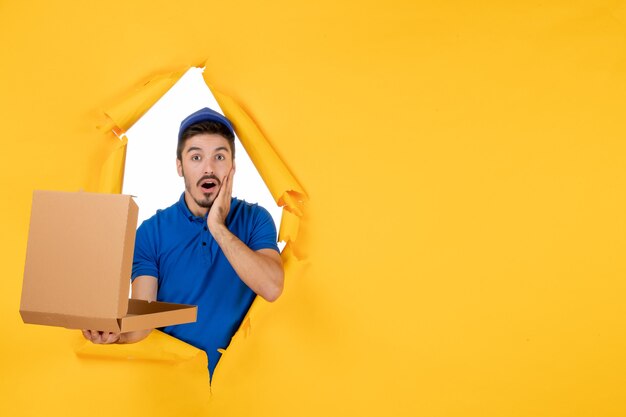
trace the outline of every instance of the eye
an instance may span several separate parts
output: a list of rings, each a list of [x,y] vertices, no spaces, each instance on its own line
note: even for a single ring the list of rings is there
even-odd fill
[[[219,154],[214,157],[218,160],[222,161],[226,159],[225,158],[223,155]]]
[[[195,154],[197,155],[192,155],[191,160],[194,161],[200,161],[201,159],[200,155],[199,155]]]

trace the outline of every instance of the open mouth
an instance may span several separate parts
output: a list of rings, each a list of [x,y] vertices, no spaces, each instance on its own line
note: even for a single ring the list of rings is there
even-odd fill
[[[209,191],[213,189],[218,185],[216,180],[212,179],[209,179],[201,181],[200,186],[203,189],[207,191]]]

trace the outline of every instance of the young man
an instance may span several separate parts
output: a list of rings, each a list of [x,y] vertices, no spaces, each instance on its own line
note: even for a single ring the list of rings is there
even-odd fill
[[[189,115],[181,124],[179,132],[176,163],[179,176],[184,178],[185,190],[178,202],[142,223],[137,232],[132,277],[132,298],[198,305],[198,318],[196,323],[165,327],[163,331],[207,352],[211,376],[220,356],[217,348],[226,348],[257,294],[271,302],[279,297],[283,288],[283,265],[276,243],[276,228],[269,213],[263,208],[232,197],[232,184],[235,171],[234,153],[234,131],[229,120],[208,107]],[[84,330],[83,335],[94,343],[132,343],[144,339],[152,330],[139,331],[121,334]]]

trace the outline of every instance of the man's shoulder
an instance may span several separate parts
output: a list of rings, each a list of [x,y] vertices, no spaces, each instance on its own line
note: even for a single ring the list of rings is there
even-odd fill
[[[231,205],[231,212],[227,221],[229,229],[239,236],[240,238],[248,233],[257,233],[260,231],[266,231],[270,233],[276,234],[276,225],[271,215],[268,210],[256,203],[251,203],[244,200],[234,199]]]
[[[249,209],[254,209],[254,207],[261,207],[256,203],[251,203],[237,197],[233,197],[231,203],[231,207],[248,210]]]
[[[231,211],[236,218],[240,216],[246,218],[254,216],[269,216],[269,212],[265,208],[261,206],[257,203],[251,203],[239,198],[234,197],[231,203]]]
[[[159,209],[150,217],[142,222],[140,227],[143,228],[155,227],[158,224],[164,222],[171,222],[176,220],[180,213],[179,202],[177,202],[166,208]]]
[[[228,225],[229,229],[236,235],[249,247],[253,250],[271,248],[279,251],[276,244],[277,234],[277,229],[272,217],[266,209],[256,203],[250,203],[243,200],[238,200],[231,205],[231,215]]]

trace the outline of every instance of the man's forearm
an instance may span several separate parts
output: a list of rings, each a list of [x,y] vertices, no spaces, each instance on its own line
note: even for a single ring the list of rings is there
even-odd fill
[[[140,276],[134,279],[132,286],[132,293],[131,298],[136,299],[145,300],[151,302],[155,301],[156,299],[158,289],[157,278],[150,276]],[[153,329],[145,329],[121,334],[119,339],[116,343],[124,344],[125,343],[136,343],[146,338],[150,334]]]
[[[215,225],[211,227],[211,233],[232,266],[240,278],[257,294],[269,301],[274,301],[282,294],[284,275],[282,261],[279,254],[274,249],[269,249],[258,251],[254,251],[247,246],[238,238],[224,225]]]

